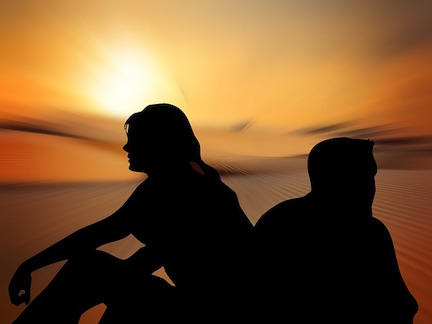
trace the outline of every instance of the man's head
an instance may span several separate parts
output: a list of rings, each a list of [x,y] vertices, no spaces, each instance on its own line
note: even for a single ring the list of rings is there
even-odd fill
[[[309,155],[308,162],[308,170],[311,184],[312,192],[318,196],[330,201],[337,201],[341,204],[348,205],[354,208],[366,206],[371,206],[375,195],[375,182],[374,178],[377,171],[377,166],[372,152],[374,144],[374,141],[341,137],[322,141],[313,147]]]

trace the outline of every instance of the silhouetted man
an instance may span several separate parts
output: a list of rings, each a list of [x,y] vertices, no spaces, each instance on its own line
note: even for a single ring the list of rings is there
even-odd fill
[[[416,301],[407,288],[399,270],[392,239],[385,225],[372,215],[372,205],[374,197],[377,166],[372,153],[374,142],[367,140],[344,138],[333,138],[319,143],[311,150],[308,160],[308,169],[312,191],[303,197],[287,200],[273,207],[260,218],[255,227],[258,247],[258,280],[260,304],[259,314],[269,322],[287,323],[295,319],[294,323],[411,323],[418,308]]]

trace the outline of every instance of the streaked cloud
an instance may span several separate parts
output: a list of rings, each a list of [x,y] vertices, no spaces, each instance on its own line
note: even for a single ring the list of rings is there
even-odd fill
[[[97,153],[115,155],[120,161],[124,157],[121,148],[125,141],[123,123],[130,113],[154,102],[169,102],[177,105],[185,111],[202,142],[203,152],[217,161],[231,163],[230,158],[304,156],[314,143],[324,138],[339,136],[370,138],[376,141],[377,147],[397,152],[415,149],[427,151],[432,116],[431,101],[432,70],[429,63],[432,52],[432,22],[429,16],[432,2],[423,0],[404,1],[368,0],[361,2],[307,0],[303,1],[162,1],[155,2],[139,1],[85,1],[61,2],[50,0],[43,2],[28,0],[24,7],[21,2],[8,1],[0,3],[0,44],[4,50],[0,52],[0,129],[12,142],[16,134],[20,154],[24,154],[26,144],[39,148],[66,142],[77,150],[82,147],[87,157],[89,148]],[[12,152],[5,152],[7,162],[14,158]],[[44,144],[39,147],[31,138],[41,139]],[[40,107],[58,107],[51,111]],[[17,118],[8,117],[18,111]],[[35,151],[31,158],[38,159]]]
[[[349,122],[340,122],[342,123],[337,123],[333,124],[310,127],[309,127],[297,130],[293,132],[289,132],[292,133],[302,135],[322,135],[335,132],[346,128],[353,123]]]
[[[230,129],[234,132],[243,132],[247,130],[254,122],[253,120],[249,120],[244,122],[236,124],[230,127]]]
[[[74,138],[85,139],[85,138],[79,135],[67,133],[49,126],[39,124],[26,121],[0,121],[0,130],[10,130],[15,131],[32,133],[48,135],[59,136]]]

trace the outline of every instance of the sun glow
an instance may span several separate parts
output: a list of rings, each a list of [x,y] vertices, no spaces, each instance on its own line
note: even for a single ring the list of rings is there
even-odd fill
[[[154,62],[144,55],[136,53],[132,54],[119,51],[110,52],[105,63],[96,67],[96,80],[92,84],[89,94],[98,107],[105,113],[122,117],[128,116],[131,113],[142,107],[147,103],[155,100],[170,87],[168,80]]]

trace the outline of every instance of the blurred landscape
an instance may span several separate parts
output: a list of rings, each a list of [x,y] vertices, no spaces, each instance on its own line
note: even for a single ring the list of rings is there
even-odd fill
[[[7,292],[8,282],[20,262],[74,231],[109,215],[122,205],[145,175],[129,172],[126,155],[122,148],[126,139],[123,129],[123,121],[119,119],[61,111],[50,111],[48,117],[31,118],[11,115],[0,120],[0,257],[2,265],[0,269],[0,322],[10,323],[25,306],[16,307],[9,303]],[[307,171],[307,153],[321,139],[342,136],[370,139],[375,142],[374,154],[378,164],[377,191],[374,207],[375,216],[383,221],[392,235],[402,274],[421,308],[415,319],[415,324],[429,324],[432,319],[432,218],[432,141],[428,135],[407,135],[403,128],[393,125],[364,126],[357,123],[322,125],[285,132],[278,132],[253,128],[248,122],[230,127],[197,127],[195,131],[200,141],[204,160],[216,168],[226,183],[236,191],[243,208],[254,225],[263,213],[278,202],[306,194],[309,190]],[[141,244],[131,236],[124,240],[100,248],[122,258],[130,256]],[[49,282],[62,263],[36,271],[33,276],[32,296],[36,295]],[[99,305],[83,315],[81,323],[96,323],[104,310],[105,305]]]
[[[375,156],[379,167],[374,214],[390,229],[403,276],[421,306],[413,324],[432,324],[432,63],[432,2],[424,0],[398,1],[379,0],[367,1],[320,0],[292,1],[271,0],[263,1],[203,0],[171,1],[112,0],[108,1],[7,0],[0,3],[0,323],[10,323],[23,308],[10,305],[7,293],[8,282],[20,262],[77,229],[107,216],[121,206],[144,176],[128,171],[127,154],[121,149],[127,140],[122,125],[129,115],[152,103],[165,102],[179,106],[188,117],[200,142],[204,160],[217,168],[226,183],[236,191],[243,207],[253,223],[269,208],[280,201],[305,194],[309,189],[305,162],[310,149],[322,139],[343,136],[373,140]],[[140,245],[133,237],[102,248],[120,257],[127,257]],[[56,264],[36,272],[33,277],[33,296],[42,289],[62,264]],[[104,309],[103,304],[83,315],[82,323],[96,323]]]
[[[83,226],[87,225],[105,217],[116,210],[132,192],[142,179],[138,178],[130,180],[117,181],[59,182],[3,184],[0,188],[0,257],[2,264],[0,276],[0,322],[10,323],[25,306],[16,307],[9,303],[7,292],[7,285],[15,269],[23,260]],[[374,207],[374,215],[388,227],[393,239],[401,272],[410,290],[418,301],[420,309],[415,319],[414,324],[426,324],[431,322],[432,316],[432,225],[431,209],[432,205],[432,170],[422,169],[408,169],[402,170],[380,168],[377,177],[377,192]],[[238,160],[219,167],[223,180],[238,194],[241,205],[250,219],[255,224],[261,214],[278,202],[303,195],[310,190],[307,174],[305,156],[295,158],[249,160],[242,165]],[[141,244],[132,237],[100,248],[124,259],[132,254]],[[49,281],[63,263],[59,263],[37,271],[33,275],[32,295],[35,296]],[[104,310],[104,305],[99,305],[84,314],[80,323],[96,323]]]

